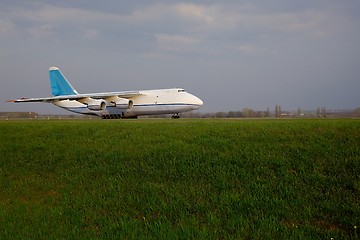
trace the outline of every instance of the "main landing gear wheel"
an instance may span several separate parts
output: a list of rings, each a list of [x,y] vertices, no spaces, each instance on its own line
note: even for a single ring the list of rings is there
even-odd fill
[[[178,113],[175,114],[171,117],[174,119],[179,119],[180,117]]]
[[[119,119],[123,117],[121,114],[105,114],[107,115],[102,115],[101,118],[104,119]]]

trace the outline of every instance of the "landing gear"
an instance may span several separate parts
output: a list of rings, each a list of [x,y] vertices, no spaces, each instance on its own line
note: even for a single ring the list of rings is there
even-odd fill
[[[106,115],[102,115],[101,118],[104,119],[118,119],[122,118],[122,115],[118,114],[110,114]]]
[[[180,117],[178,113],[175,114],[171,116],[173,117],[171,118],[175,119],[179,119]]]
[[[101,118],[104,119],[136,119],[139,117],[135,116],[124,116],[124,115],[123,111],[121,114],[107,114],[101,115]]]

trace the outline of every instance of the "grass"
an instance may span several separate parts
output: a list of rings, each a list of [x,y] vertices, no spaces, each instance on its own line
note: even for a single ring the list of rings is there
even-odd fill
[[[0,239],[52,238],[81,239],[105,238],[150,239],[342,239],[357,239],[359,234],[360,213],[360,119],[285,120],[114,120],[28,121],[0,121]]]

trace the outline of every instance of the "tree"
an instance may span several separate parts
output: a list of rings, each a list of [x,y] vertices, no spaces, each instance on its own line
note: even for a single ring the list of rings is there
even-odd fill
[[[223,112],[216,112],[215,114],[215,118],[224,118],[226,114]]]
[[[357,107],[354,111],[354,115],[357,117],[360,117],[360,106],[358,109]]]
[[[254,110],[250,108],[244,108],[242,111],[243,116],[246,117],[255,117],[256,114]]]
[[[275,117],[280,117],[281,115],[281,109],[280,105],[277,104],[275,107]]]
[[[235,112],[231,111],[229,111],[227,115],[228,118],[234,118],[235,116]]]
[[[326,108],[324,107],[321,108],[319,107],[316,112],[318,117],[326,117]]]
[[[265,114],[265,117],[270,117],[270,109],[268,107]]]
[[[324,117],[326,117],[327,113],[326,114],[326,109],[324,106],[321,110],[321,115]]]

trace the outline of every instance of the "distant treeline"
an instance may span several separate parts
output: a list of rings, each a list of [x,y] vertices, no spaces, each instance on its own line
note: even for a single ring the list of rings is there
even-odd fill
[[[353,110],[328,110],[323,107],[316,110],[303,110],[299,109],[295,111],[282,111],[280,106],[276,105],[275,111],[271,111],[268,109],[265,111],[257,111],[250,108],[245,108],[240,111],[216,112],[208,112],[206,113],[195,111],[179,114],[181,118],[303,118],[326,117],[360,117],[360,107]],[[97,118],[97,117],[78,114],[62,115],[42,115],[35,112],[0,112],[0,119],[66,119],[82,119]],[[171,118],[171,114],[163,115],[141,116],[141,118]]]
[[[0,117],[3,118],[36,118],[40,115],[38,113],[34,112],[0,112]]]
[[[245,108],[240,111],[216,112],[211,112],[205,113],[196,111],[184,113],[180,114],[180,117],[185,118],[303,118],[326,117],[360,117],[360,108],[353,110],[327,110],[325,107],[319,108],[316,110],[301,110],[300,108],[295,111],[282,111],[280,105],[276,105],[275,111],[271,111],[268,109],[265,111],[257,111],[250,108]],[[171,115],[157,115],[156,118],[162,118],[171,117]],[[152,118],[155,116],[150,116],[148,117]]]
[[[188,118],[270,118],[268,117],[277,118],[303,118],[326,117],[360,117],[360,107],[353,110],[328,110],[324,107],[319,108],[316,110],[303,110],[299,108],[295,111],[282,111],[280,106],[276,104],[275,111],[271,111],[268,109],[265,111],[257,111],[250,108],[245,108],[240,111],[216,112],[205,113],[197,112],[190,112],[181,114],[181,117]]]
[[[97,118],[95,117],[84,115],[79,114],[61,115],[55,115],[51,114],[47,115],[40,114],[36,112],[0,112],[0,119],[64,119],[78,119],[93,118]]]

